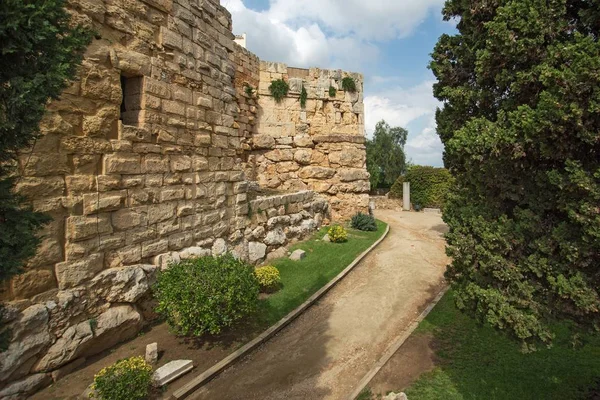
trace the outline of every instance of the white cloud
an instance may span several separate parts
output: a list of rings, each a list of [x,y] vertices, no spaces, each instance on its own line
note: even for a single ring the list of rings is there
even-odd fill
[[[428,125],[417,135],[409,139],[405,147],[405,151],[408,157],[414,164],[425,165],[442,166],[442,161],[443,145],[439,137],[436,132],[436,125],[435,120],[432,116]]]
[[[426,115],[433,115],[439,103],[432,95],[432,89],[433,81],[425,81],[415,86],[407,88],[399,86],[394,86],[366,97],[364,100],[365,106],[365,122],[367,134],[371,135],[375,127],[376,123],[383,119],[391,125],[406,127],[412,122]],[[385,78],[378,77],[380,80]]]
[[[296,27],[276,17],[271,11],[258,12],[247,8],[241,0],[230,0],[222,4],[232,13],[234,32],[239,34],[244,32],[248,33],[247,44],[248,48],[264,60],[283,62],[296,67],[307,67],[316,66],[324,68],[330,68],[359,69],[365,60],[372,60],[377,58],[379,51],[375,45],[358,39],[354,35],[334,36],[328,36],[316,21],[306,21]]]
[[[409,137],[405,148],[407,156],[413,162],[419,164],[441,166],[443,146],[436,132],[435,111],[440,104],[432,95],[432,81],[425,81],[412,87],[406,88],[395,86],[365,98],[365,125],[367,136],[371,136],[377,123],[383,119],[392,126],[400,126],[409,130]],[[427,123],[424,129],[418,122],[426,118]]]
[[[366,40],[386,40],[407,37],[421,24],[433,9],[438,10],[443,4],[445,0],[301,0],[271,0],[269,14],[273,20],[294,24],[302,23],[303,19],[317,21],[337,35],[343,35],[354,34]]]

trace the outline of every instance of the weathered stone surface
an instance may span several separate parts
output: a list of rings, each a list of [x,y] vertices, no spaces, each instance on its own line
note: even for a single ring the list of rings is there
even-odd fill
[[[134,336],[142,326],[142,316],[131,306],[125,305],[110,308],[95,319],[91,319],[70,327],[61,336],[49,349],[41,360],[33,368],[34,372],[48,371],[65,364],[81,356],[86,357],[98,353]]]
[[[258,135],[253,137],[253,147],[256,149],[271,149],[275,147],[276,143],[275,139],[271,136],[267,135]]]
[[[298,175],[305,180],[310,178],[315,179],[327,179],[332,178],[335,174],[335,170],[330,168],[314,166],[310,166],[301,169]]]
[[[261,260],[265,257],[267,248],[267,245],[264,244],[259,242],[250,242],[248,245],[248,252],[249,262],[254,263]]]
[[[213,244],[212,249],[212,255],[215,256],[219,256],[225,254],[227,251],[227,244],[224,239],[220,238],[217,238]]]
[[[93,254],[82,260],[74,262],[68,262],[68,261],[56,264],[55,268],[59,289],[65,289],[70,288],[78,285],[92,278],[103,269],[104,254]]]
[[[146,347],[145,356],[145,361],[150,364],[154,364],[157,362],[158,358],[158,345],[155,341],[155,343],[148,344]]]
[[[282,228],[280,227],[279,227],[269,232],[264,240],[264,243],[270,246],[275,245],[281,245],[285,243],[287,239],[285,234]]]
[[[306,253],[304,250],[298,249],[293,252],[292,253],[289,258],[293,261],[298,261],[303,259],[306,257]]]
[[[363,169],[343,169],[338,171],[339,176],[341,181],[345,182],[361,180],[369,180],[369,173]]]
[[[143,319],[139,312],[133,307],[129,305],[121,305],[109,309],[97,317],[97,324],[94,330],[94,340],[87,342],[78,353],[85,357],[95,354],[112,347],[116,344],[134,337],[141,328],[143,324]]]
[[[154,276],[159,267],[155,265],[139,265],[117,268],[113,268],[103,271],[95,277],[90,283],[90,287],[95,293],[106,301],[113,303],[134,303],[147,293],[153,281]]]
[[[168,363],[159,368],[154,372],[153,379],[155,386],[159,387],[164,385],[174,380],[184,374],[188,372],[193,368],[193,364],[192,360],[176,360]]]
[[[1,390],[0,391],[0,399],[11,399],[26,398],[26,395],[34,392],[40,388],[47,386],[51,381],[49,374],[33,374],[21,380],[13,382],[8,385]]]
[[[10,378],[17,379],[24,375],[23,373],[15,374],[21,366],[35,362],[41,350],[49,344],[51,340],[47,325],[49,317],[48,311],[44,305],[37,304],[27,308],[19,314],[16,320],[10,324],[9,328],[12,333],[12,340],[7,350],[3,352],[0,358],[0,382],[5,382]]]
[[[184,250],[178,253],[181,259],[186,259],[198,257],[210,256],[212,253],[210,249],[206,249],[199,247],[191,247]]]
[[[76,325],[68,328],[61,336],[48,350],[42,359],[34,366],[33,371],[35,372],[50,371],[75,359],[78,355],[78,351],[83,344],[93,339],[94,335],[92,327],[96,323],[91,320],[87,320]]]

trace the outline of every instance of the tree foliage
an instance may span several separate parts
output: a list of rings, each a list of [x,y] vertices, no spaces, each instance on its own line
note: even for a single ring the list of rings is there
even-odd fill
[[[75,73],[84,51],[91,38],[91,33],[84,27],[71,25],[71,18],[64,8],[65,0],[3,0],[0,5],[0,194],[0,280],[4,280],[20,272],[24,260],[33,255],[39,242],[35,232],[49,219],[42,214],[32,211],[24,206],[26,200],[13,193],[19,151],[32,146],[39,133],[39,124],[44,114],[44,108],[49,99],[57,99]]]
[[[383,120],[377,123],[372,140],[368,139],[366,143],[367,151],[367,169],[371,176],[370,179],[372,189],[383,187],[391,187],[400,175],[405,172],[406,166],[406,159],[404,151],[404,147],[406,143],[408,132],[402,127],[392,127]]]
[[[590,326],[598,326],[600,314],[600,127],[600,8],[597,1],[579,0],[448,0],[443,11],[445,19],[458,19],[458,35],[442,35],[435,48],[431,67],[437,79],[433,94],[445,104],[437,114],[438,132],[445,146],[445,162],[456,179],[456,186],[449,198],[444,217],[450,228],[448,236],[449,254],[454,259],[446,275],[455,287],[459,307],[495,327],[509,331],[529,348],[537,342],[549,342],[553,337],[546,321],[555,318],[566,318]]]

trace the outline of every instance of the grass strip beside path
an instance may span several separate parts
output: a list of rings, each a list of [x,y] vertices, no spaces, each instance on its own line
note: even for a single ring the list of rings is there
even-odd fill
[[[416,330],[414,335],[432,335],[432,346],[438,359],[436,369],[424,374],[405,391],[409,399],[427,400],[506,399],[532,400],[567,399],[571,400],[594,398],[585,393],[600,377],[600,335],[582,334],[576,335],[568,323],[557,324],[557,336],[551,349],[543,348],[534,353],[526,354],[521,353],[519,344],[491,328],[479,325],[476,321],[463,314],[455,307],[451,291],[449,291]]]
[[[293,261],[287,258],[273,260],[270,264],[276,266],[280,272],[282,287],[279,291],[260,301],[259,310],[261,325],[269,326],[275,323],[301,304],[340,273],[358,256],[367,249],[383,235],[388,225],[383,222],[377,221],[378,230],[374,232],[365,232],[347,228],[348,234],[348,241],[344,243],[336,243],[326,242],[322,240],[329,228],[323,227],[308,240],[291,246],[289,250],[293,251],[299,249],[306,251],[306,257],[299,261]]]

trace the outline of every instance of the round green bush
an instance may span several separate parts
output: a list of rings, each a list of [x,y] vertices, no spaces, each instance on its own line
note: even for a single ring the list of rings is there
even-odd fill
[[[280,285],[281,279],[279,270],[275,266],[267,265],[255,269],[255,275],[258,282],[262,290],[266,292],[271,292],[276,290]]]
[[[95,375],[92,387],[96,397],[101,400],[138,400],[145,399],[148,395],[152,379],[152,368],[141,356],[137,356],[117,361],[114,365],[103,368],[99,373]]]
[[[163,317],[177,334],[201,336],[206,333],[219,334],[223,328],[230,327],[236,322],[255,311],[258,303],[259,285],[254,274],[254,267],[227,254],[219,257],[202,257],[182,261],[159,273],[154,289],[154,294],[158,302],[157,312]]]
[[[336,225],[329,228],[328,233],[331,242],[336,243],[342,243],[347,241],[347,232],[345,228],[344,227],[339,225]]]
[[[377,231],[377,225],[375,220],[372,216],[359,212],[352,217],[351,222],[351,227],[363,231]]]
[[[447,169],[427,166],[411,166],[404,176],[399,177],[390,190],[389,196],[393,198],[402,198],[403,194],[403,182],[410,182],[411,203],[417,208],[421,209],[426,207],[439,208],[443,208],[448,193],[453,183],[453,178]]]

